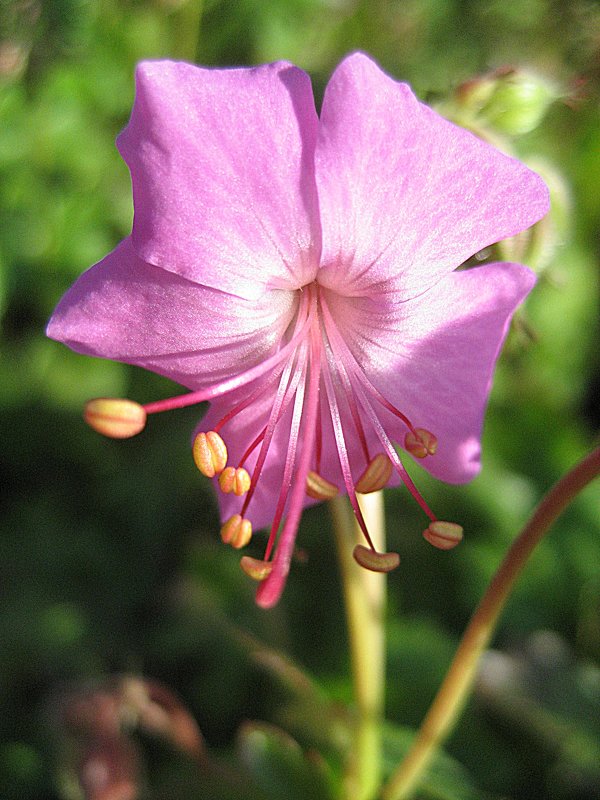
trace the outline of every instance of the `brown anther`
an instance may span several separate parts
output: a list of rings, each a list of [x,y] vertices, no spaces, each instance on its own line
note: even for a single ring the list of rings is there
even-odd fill
[[[236,468],[232,467],[225,467],[219,476],[219,484],[221,489],[224,493],[228,494],[233,492],[236,496],[242,496],[250,489],[251,483],[251,479],[249,474],[245,468],[241,467]]]
[[[397,568],[400,562],[400,556],[394,552],[380,553],[362,545],[356,545],[353,551],[353,556],[356,562],[362,567],[370,571],[386,573],[391,571]]]
[[[199,471],[207,477],[211,478],[222,472],[226,465],[227,461],[227,449],[223,440],[219,434],[214,431],[207,432],[199,432],[195,438],[192,449],[194,461]]]
[[[143,406],[131,400],[112,398],[95,398],[86,403],[83,416],[87,424],[97,432],[111,438],[121,439],[133,437],[143,430],[146,423],[147,415]]]
[[[450,550],[459,544],[463,538],[463,528],[459,525],[455,523],[437,520],[430,523],[428,527],[423,533],[424,538],[435,547],[442,550]]]
[[[355,485],[356,492],[364,494],[378,491],[386,486],[392,474],[393,466],[388,456],[383,453],[378,453],[371,461]]]
[[[272,562],[257,559],[247,556],[243,556],[240,561],[240,565],[242,569],[248,576],[257,581],[262,581],[271,573],[273,566]]]
[[[416,428],[412,431],[410,431],[405,435],[404,445],[405,449],[412,455],[417,458],[422,459],[429,455],[434,455],[437,450],[438,441],[436,436],[425,428]]]
[[[317,500],[331,500],[339,494],[339,490],[336,485],[328,481],[315,471],[309,471],[307,475],[306,486],[306,494],[310,497]]]
[[[223,542],[230,545],[236,549],[241,549],[249,543],[252,537],[252,526],[250,521],[238,514],[235,514],[221,526],[221,537]]]

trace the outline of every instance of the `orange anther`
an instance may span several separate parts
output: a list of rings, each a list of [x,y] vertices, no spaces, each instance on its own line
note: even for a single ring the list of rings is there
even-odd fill
[[[415,428],[414,431],[410,431],[406,434],[404,442],[405,449],[412,455],[420,459],[424,458],[428,455],[434,455],[437,449],[437,437],[432,433],[426,429],[422,428]]]
[[[271,573],[273,566],[272,562],[257,559],[247,556],[243,556],[240,561],[240,565],[242,569],[248,576],[257,581],[262,581]]]
[[[219,434],[213,431],[197,433],[193,445],[193,456],[195,464],[201,473],[207,477],[211,478],[222,472],[226,465],[227,461],[227,449],[223,440]]]
[[[365,494],[377,491],[385,487],[389,481],[393,468],[392,464],[388,456],[383,453],[379,453],[370,462],[356,484],[355,488],[356,492]]]
[[[108,437],[120,439],[133,437],[144,429],[146,423],[147,415],[143,406],[131,400],[111,398],[95,398],[86,403],[83,416],[86,423],[96,431]]]
[[[353,557],[360,566],[370,571],[387,573],[397,568],[400,562],[400,558],[398,554],[393,552],[381,553],[361,545],[356,545],[353,551]]]
[[[250,489],[251,483],[251,479],[249,474],[245,468],[226,467],[221,473],[219,477],[219,484],[222,491],[227,494],[232,492],[237,496],[242,496]]]
[[[250,521],[242,517],[238,514],[235,514],[221,526],[221,537],[223,542],[230,545],[236,549],[241,549],[249,543],[252,537],[252,526]]]
[[[310,497],[317,500],[331,500],[339,494],[339,490],[337,486],[330,482],[314,471],[309,471],[307,476],[306,485],[306,494]]]
[[[424,538],[435,547],[442,550],[448,550],[453,548],[460,543],[463,537],[463,528],[459,525],[455,523],[438,520],[430,523],[429,527],[423,532]]]

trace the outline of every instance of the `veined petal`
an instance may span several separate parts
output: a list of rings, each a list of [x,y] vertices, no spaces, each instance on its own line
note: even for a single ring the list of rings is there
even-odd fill
[[[125,362],[148,368],[190,388],[199,389],[239,373],[268,356],[284,334],[294,313],[293,294],[279,290],[267,291],[259,300],[249,301],[203,286],[144,262],[134,252],[130,239],[125,239],[115,250],[81,276],[60,301],[48,325],[47,332],[50,337],[63,342],[78,352]]]
[[[480,436],[495,363],[513,312],[533,286],[536,276],[527,268],[514,264],[492,264],[449,274],[423,294],[401,304],[377,305],[364,298],[339,301],[332,307],[349,346],[373,385],[394,405],[410,418],[414,425],[432,431],[438,439],[437,453],[423,460],[422,465],[436,477],[451,483],[467,482],[476,475],[480,467]],[[374,400],[373,405],[391,438],[402,445],[407,428]]]
[[[313,157],[318,124],[309,77],[297,68],[284,62],[248,69],[205,69],[177,62],[144,62],[138,68],[136,97],[130,122],[118,139],[118,146],[132,173],[135,212],[132,239],[135,249],[144,260],[199,283],[247,298],[257,297],[267,288],[299,288],[314,277],[320,244]]]
[[[523,230],[541,218],[548,210],[548,191],[539,177],[525,166],[447,121],[417,101],[408,86],[390,79],[365,55],[358,53],[346,58],[334,73],[325,91],[316,154],[316,174],[323,235],[322,266],[317,280],[323,285],[350,295],[396,292],[401,301],[419,294],[480,249]]]

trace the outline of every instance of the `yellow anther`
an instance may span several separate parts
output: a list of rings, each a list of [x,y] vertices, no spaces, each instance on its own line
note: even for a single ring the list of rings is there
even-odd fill
[[[243,468],[226,467],[221,473],[218,480],[221,489],[224,493],[228,494],[233,492],[236,496],[242,496],[250,489],[251,483],[251,479],[247,470]]]
[[[421,459],[429,455],[434,455],[437,449],[437,437],[432,433],[426,429],[417,427],[414,431],[410,431],[406,434],[404,442],[405,449],[414,456]]]
[[[240,561],[240,565],[242,569],[248,576],[257,581],[262,581],[271,573],[273,566],[272,562],[257,559],[247,556],[243,556]]]
[[[111,398],[95,398],[86,403],[83,416],[86,423],[96,431],[108,437],[120,439],[133,437],[144,429],[147,417],[145,409],[139,404],[131,400]]]
[[[198,470],[207,477],[211,478],[222,472],[226,465],[227,461],[227,449],[223,440],[219,434],[213,431],[197,433],[193,445],[193,457]]]
[[[393,466],[388,456],[383,453],[379,453],[370,462],[356,484],[355,488],[356,492],[365,494],[377,491],[385,487],[389,481],[392,474]]]
[[[330,482],[314,471],[309,471],[307,476],[306,485],[306,494],[310,497],[317,500],[331,500],[339,494],[339,490],[337,486]]]
[[[435,547],[442,550],[448,550],[453,548],[460,543],[463,538],[463,528],[459,525],[455,523],[438,520],[430,523],[429,527],[423,532],[424,538]]]
[[[353,556],[356,562],[362,567],[370,571],[387,573],[397,568],[400,562],[400,558],[398,554],[393,552],[383,553],[378,552],[362,545],[356,545],[353,551]]]
[[[235,514],[221,526],[221,537],[223,542],[230,545],[236,549],[241,549],[249,543],[252,537],[252,526],[250,521],[242,517],[238,514]]]

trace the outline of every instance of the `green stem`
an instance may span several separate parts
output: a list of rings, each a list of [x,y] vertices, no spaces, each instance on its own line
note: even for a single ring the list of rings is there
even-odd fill
[[[346,498],[336,498],[330,502],[333,519],[345,602],[357,720],[353,750],[349,760],[346,778],[346,796],[355,800],[372,800],[379,790],[381,778],[381,744],[385,681],[385,614],[386,584],[385,575],[363,569],[354,560],[352,554],[355,545],[365,541]],[[359,502],[374,545],[378,551],[385,552],[385,525],[382,491],[360,496]]]
[[[600,473],[600,447],[591,453],[554,485],[539,505],[525,527],[512,545],[484,595],[467,628],[443,683],[426,716],[410,750],[385,787],[382,794],[383,800],[405,800],[412,795],[438,746],[446,738],[462,709],[475,677],[480,656],[489,643],[498,617],[514,584],[533,549],[546,533],[552,524],[578,493]]]

